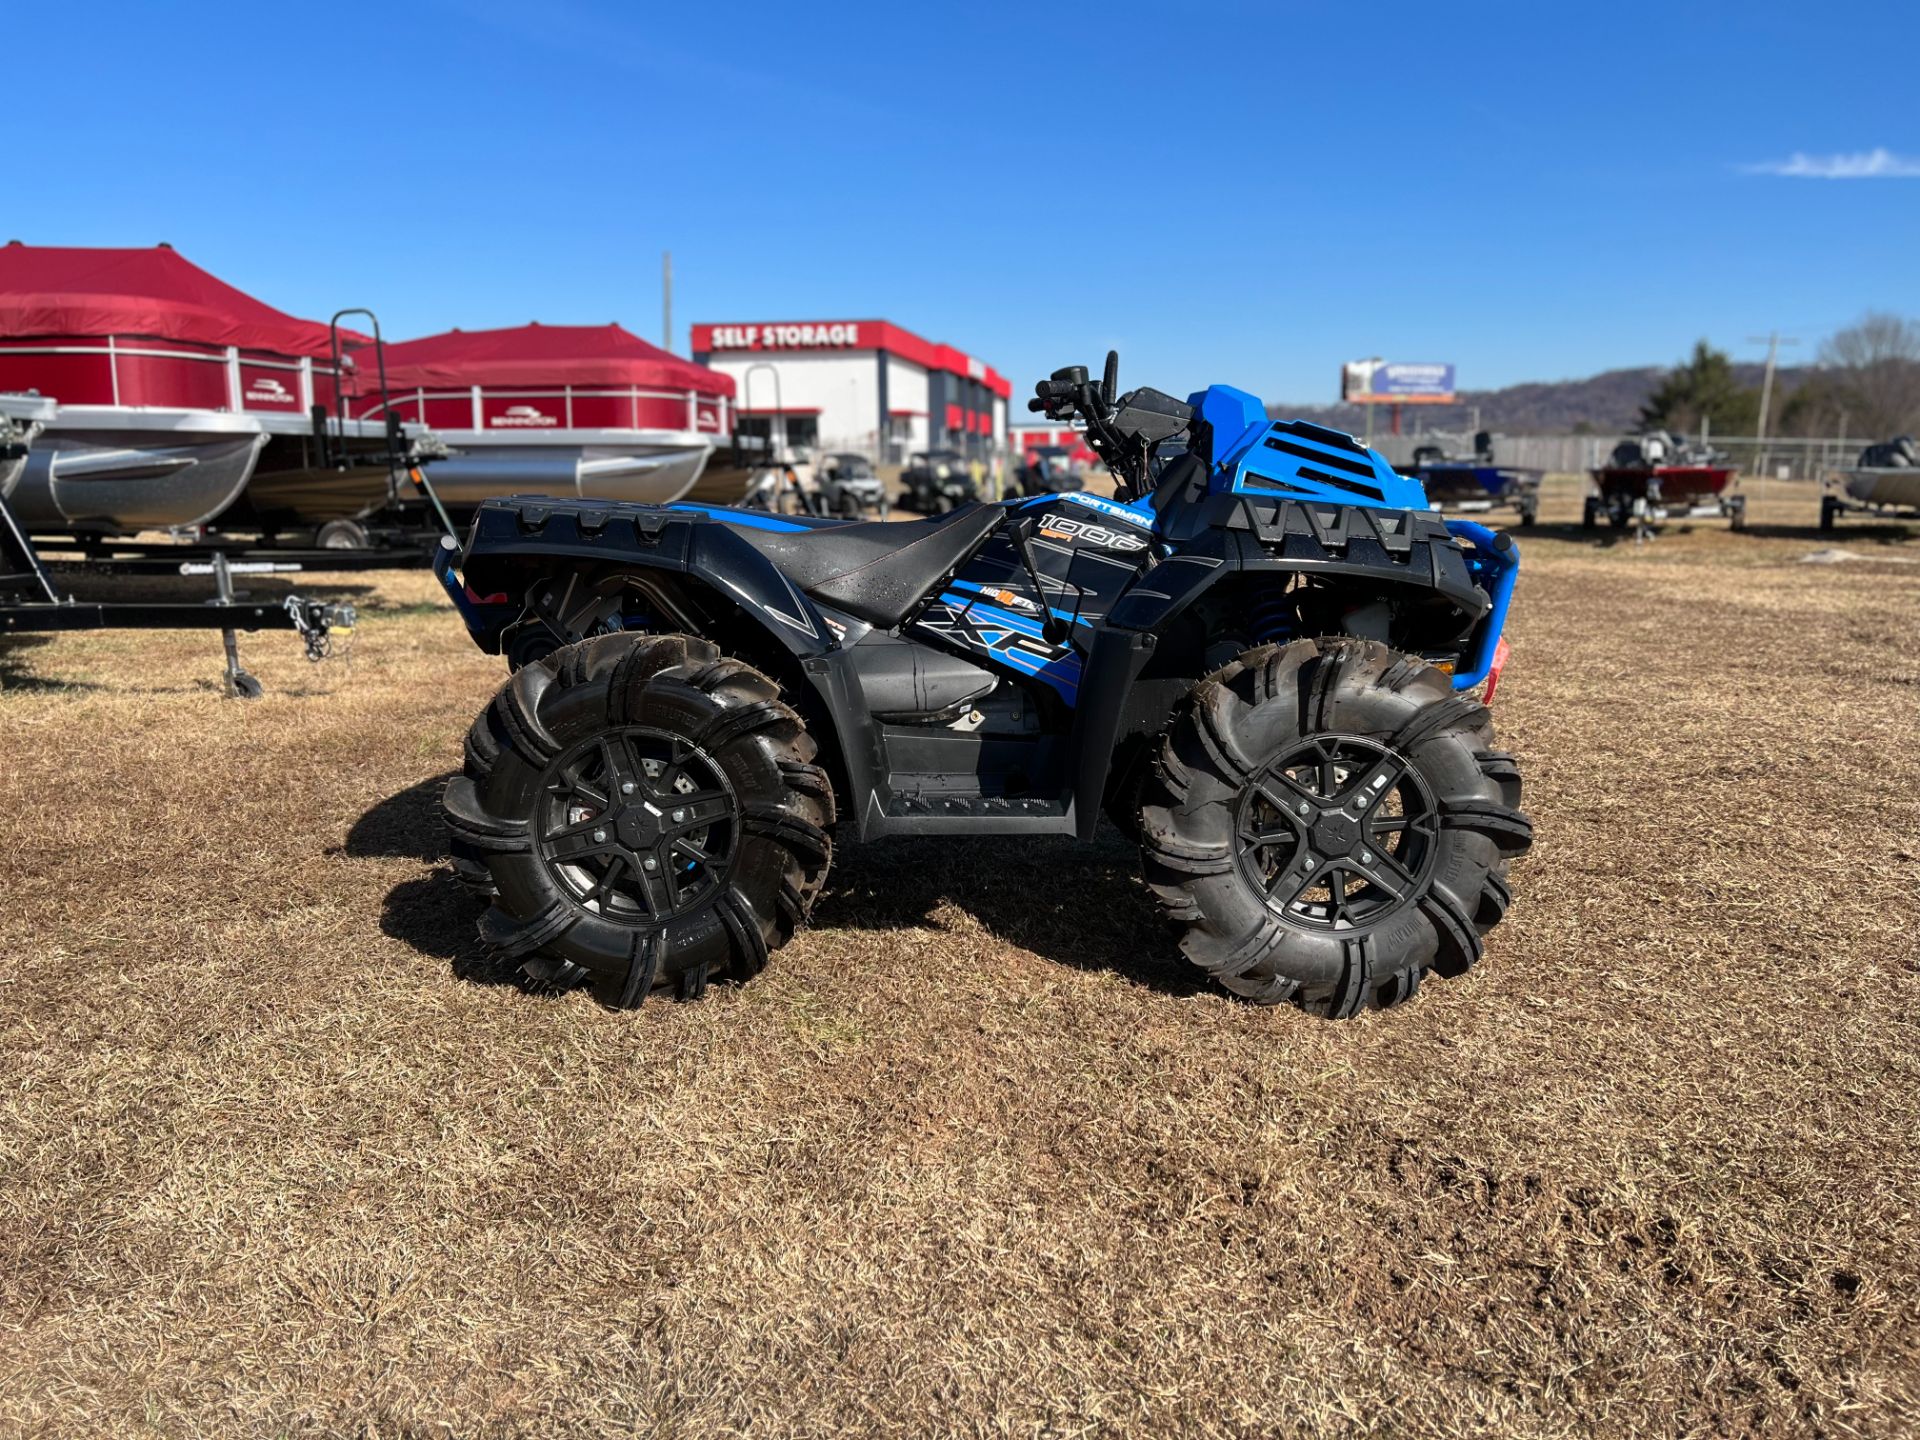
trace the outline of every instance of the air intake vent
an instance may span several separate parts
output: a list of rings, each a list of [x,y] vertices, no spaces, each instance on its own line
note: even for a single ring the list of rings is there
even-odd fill
[[[1315,465],[1331,468],[1368,480],[1375,479],[1375,472],[1371,464],[1322,449],[1270,436],[1264,443],[1269,448]]]
[[[1247,482],[1264,486],[1271,487],[1276,491],[1290,494],[1313,497],[1316,493],[1310,489],[1270,475],[1247,470],[1244,477]]]
[[[1340,477],[1302,465],[1295,471],[1299,478],[1334,488],[1378,502],[1383,501],[1383,493],[1379,488]]]
[[[1351,435],[1298,420],[1276,424],[1272,428],[1277,431],[1294,435],[1300,438],[1355,454],[1365,455],[1366,451]]]

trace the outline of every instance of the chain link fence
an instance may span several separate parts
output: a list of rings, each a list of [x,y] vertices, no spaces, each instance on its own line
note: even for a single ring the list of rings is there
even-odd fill
[[[1834,471],[1852,467],[1867,441],[1857,437],[1754,437],[1710,436],[1711,447],[1724,453],[1743,474],[1781,480],[1820,480]],[[1604,464],[1621,437],[1609,435],[1506,436],[1495,433],[1492,447],[1497,463],[1555,473],[1583,473]],[[1438,445],[1450,455],[1471,455],[1473,436],[1466,432],[1428,431],[1416,434],[1384,435],[1376,433],[1371,444],[1396,466],[1409,464],[1416,446]]]

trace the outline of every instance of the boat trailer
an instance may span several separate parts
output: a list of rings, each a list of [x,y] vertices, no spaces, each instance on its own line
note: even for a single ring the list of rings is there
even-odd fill
[[[223,557],[233,574],[283,574],[401,569],[429,566],[443,530],[426,528],[397,538],[391,546],[279,546],[239,537],[213,534],[154,541],[114,538],[33,536],[32,541],[43,564],[51,573],[134,574],[213,574],[212,566]]]
[[[1510,492],[1487,498],[1437,498],[1430,501],[1430,510],[1448,515],[1471,516],[1509,510],[1516,516],[1521,527],[1531,527],[1538,521],[1540,479],[1536,476],[1529,485],[1516,485]]]
[[[1823,487],[1819,529],[1824,532],[1833,530],[1840,515],[1859,514],[1878,520],[1900,522],[1920,520],[1920,447],[1907,435],[1892,440],[1867,446],[1860,454],[1853,468],[1830,474]]]
[[[1841,482],[1831,482],[1822,494],[1819,528],[1823,533],[1833,531],[1841,517],[1851,515],[1884,522],[1920,522],[1920,503],[1909,505],[1876,502],[1858,499],[1849,494]]]
[[[1654,539],[1661,524],[1676,520],[1703,519],[1726,519],[1732,531],[1744,531],[1746,496],[1737,493],[1714,496],[1694,496],[1671,502],[1662,500],[1658,478],[1649,480],[1646,494],[1637,496],[1589,494],[1583,506],[1582,529],[1595,529],[1600,516],[1606,515],[1613,529],[1631,529],[1636,543]]]
[[[0,637],[29,633],[54,633],[106,629],[212,629],[221,631],[225,654],[224,691],[233,698],[255,698],[263,693],[260,682],[240,666],[237,631],[290,630],[300,635],[308,660],[319,661],[332,652],[335,636],[350,632],[357,618],[351,605],[290,595],[278,601],[255,601],[237,597],[231,581],[235,574],[255,573],[267,567],[230,562],[225,553],[217,552],[208,560],[174,565],[179,574],[210,574],[216,582],[216,598],[206,602],[82,602],[57,590],[47,567],[5,503],[0,498]],[[22,452],[33,434],[0,412],[0,454]]]

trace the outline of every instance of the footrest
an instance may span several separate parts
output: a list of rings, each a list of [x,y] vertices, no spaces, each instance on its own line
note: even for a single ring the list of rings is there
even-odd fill
[[[1065,806],[1061,801],[1030,797],[974,796],[936,792],[896,794],[890,798],[885,814],[898,818],[935,815],[989,819],[1012,817],[1048,818],[1065,816]]]

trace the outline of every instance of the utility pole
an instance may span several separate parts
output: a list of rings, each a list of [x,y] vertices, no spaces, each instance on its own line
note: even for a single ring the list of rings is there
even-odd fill
[[[673,352],[672,295],[673,282],[671,252],[663,250],[663,293],[662,348],[666,349],[669,353]]]
[[[1767,430],[1778,351],[1782,344],[1793,346],[1799,343],[1798,338],[1782,338],[1776,330],[1765,337],[1747,337],[1747,344],[1767,343],[1768,350],[1764,371],[1757,429],[1758,451],[1756,465],[1764,493],[1767,455],[1766,444]]]

